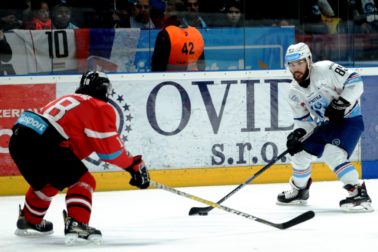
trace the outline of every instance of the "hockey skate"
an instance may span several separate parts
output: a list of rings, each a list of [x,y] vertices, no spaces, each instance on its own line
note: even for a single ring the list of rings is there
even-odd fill
[[[374,209],[371,205],[372,202],[368,194],[366,189],[365,182],[364,182],[360,185],[353,185],[349,184],[344,186],[344,188],[348,191],[349,195],[346,199],[340,201],[340,205],[341,209],[347,212],[370,212],[374,211]]]
[[[97,244],[97,245],[101,244],[102,240],[102,236],[101,231],[89,226],[86,224],[81,223],[77,221],[71,217],[68,216],[66,211],[64,209],[63,213],[65,228],[64,232],[65,234],[65,244],[67,245],[71,245],[88,242]]]
[[[49,235],[53,233],[53,224],[50,222],[43,219],[41,223],[39,224],[33,224],[27,221],[21,209],[21,206],[19,206],[19,216],[16,224],[17,228],[15,232],[16,235],[21,236],[32,236]]]
[[[309,197],[309,189],[312,182],[311,178],[309,179],[305,188],[299,188],[296,186],[291,178],[289,181],[290,186],[292,187],[291,190],[284,191],[278,195],[277,200],[277,204],[280,205],[305,205],[307,204],[307,200]]]

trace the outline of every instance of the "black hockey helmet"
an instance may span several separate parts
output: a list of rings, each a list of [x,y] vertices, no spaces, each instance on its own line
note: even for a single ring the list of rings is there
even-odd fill
[[[76,90],[75,93],[88,95],[106,102],[108,101],[108,96],[111,94],[112,90],[112,86],[110,81],[106,74],[102,72],[98,71],[88,71],[83,74],[81,78],[80,85]]]

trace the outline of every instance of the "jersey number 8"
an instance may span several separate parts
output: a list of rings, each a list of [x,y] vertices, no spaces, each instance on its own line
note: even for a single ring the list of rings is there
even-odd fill
[[[60,120],[65,114],[68,110],[70,110],[75,107],[81,104],[80,103],[80,102],[72,97],[65,97],[47,109],[44,113],[45,115],[49,115],[48,116],[56,121]]]

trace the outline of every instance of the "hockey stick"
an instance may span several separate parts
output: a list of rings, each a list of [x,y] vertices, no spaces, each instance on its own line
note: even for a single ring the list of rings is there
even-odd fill
[[[288,150],[285,150],[285,151],[272,160],[266,165],[252,176],[249,178],[244,182],[238,186],[233,190],[217,202],[216,204],[219,204],[226,200],[242,188],[247,185],[262,173],[269,168],[288,153]],[[210,205],[209,207],[192,207],[189,212],[189,215],[198,215],[196,214],[203,215],[207,215],[209,211],[210,211],[215,208],[214,207]]]
[[[291,227],[306,221],[314,217],[315,215],[314,211],[309,211],[305,212],[294,218],[288,221],[281,223],[274,223],[247,213],[242,212],[216,203],[190,194],[165,185],[159,183],[151,180],[150,185],[156,188],[164,190],[184,197],[206,204],[214,208],[218,208],[230,213],[232,213],[261,223],[283,230]]]

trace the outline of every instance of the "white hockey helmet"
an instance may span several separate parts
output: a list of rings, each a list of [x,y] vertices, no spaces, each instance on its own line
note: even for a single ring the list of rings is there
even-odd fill
[[[312,61],[312,55],[310,50],[306,43],[301,42],[299,43],[290,45],[287,50],[285,58],[285,63],[286,67],[288,67],[288,63],[295,61],[302,60],[300,59],[305,59],[307,62],[309,70],[311,69]]]

